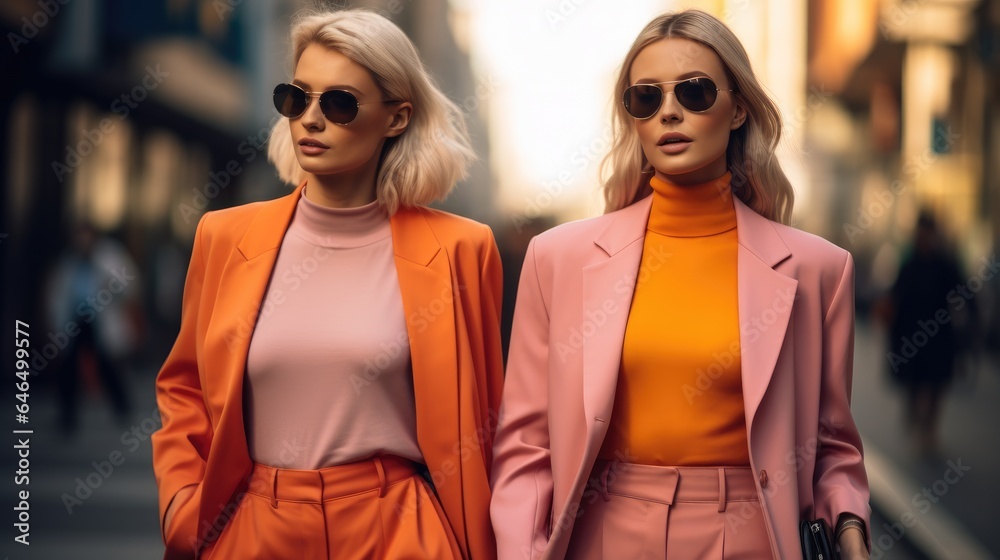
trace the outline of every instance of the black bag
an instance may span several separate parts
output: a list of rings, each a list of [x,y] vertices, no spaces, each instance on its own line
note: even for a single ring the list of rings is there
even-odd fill
[[[824,518],[821,518],[811,521],[803,519],[800,523],[800,537],[803,555],[804,560],[839,560],[839,557],[833,544],[829,527]]]

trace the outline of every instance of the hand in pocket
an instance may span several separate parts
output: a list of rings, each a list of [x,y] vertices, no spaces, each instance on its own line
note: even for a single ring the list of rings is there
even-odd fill
[[[167,548],[176,547],[186,548],[190,545],[178,539],[177,533],[182,530],[191,515],[197,516],[197,502],[194,498],[198,485],[194,484],[185,487],[178,491],[167,510],[164,517],[163,535]],[[197,523],[195,519],[193,526]]]

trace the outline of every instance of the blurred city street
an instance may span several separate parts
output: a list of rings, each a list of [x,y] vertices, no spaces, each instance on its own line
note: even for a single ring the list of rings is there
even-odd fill
[[[155,377],[179,331],[186,272],[202,215],[291,193],[269,153],[296,118],[274,96],[276,84],[297,82],[291,23],[311,10],[365,9],[389,20],[413,43],[422,67],[451,104],[477,158],[450,194],[428,205],[490,226],[503,262],[501,336],[507,353],[521,267],[530,238],[559,224],[602,214],[609,169],[621,167],[621,127],[634,126],[617,79],[629,46],[652,17],[689,8],[703,10],[730,28],[781,120],[749,115],[771,133],[733,128],[725,157],[734,194],[761,214],[767,205],[741,178],[787,182],[795,197],[789,225],[828,240],[853,255],[857,319],[852,409],[863,439],[872,494],[872,560],[976,560],[1000,557],[1000,532],[993,506],[1000,500],[1000,263],[1000,0],[634,0],[628,3],[573,0],[167,0],[3,0],[0,23],[7,42],[0,50],[0,183],[0,354],[9,378],[0,385],[0,402],[30,409],[30,426],[8,410],[1,507],[6,508],[0,559],[143,560],[163,557],[149,435],[161,427],[154,396]],[[748,149],[747,138],[774,141],[735,165],[731,148]],[[713,115],[716,91],[705,111],[677,105],[690,125]],[[30,547],[16,543],[18,517],[30,517]],[[357,122],[324,114],[332,129],[350,132]],[[651,159],[632,145],[635,178]],[[30,351],[15,333],[30,323]],[[28,427],[30,446],[18,444],[16,429]],[[745,86],[718,89],[750,100]],[[18,388],[18,374],[28,378],[30,390]],[[19,464],[31,465],[17,483]]]
[[[100,393],[85,397],[80,410],[79,430],[73,437],[64,437],[58,428],[58,403],[52,392],[38,392],[33,398],[32,469],[30,482],[31,514],[30,546],[14,543],[9,527],[5,532],[2,556],[11,559],[140,560],[162,558],[163,548],[158,528],[156,488],[151,465],[151,446],[145,432],[155,424],[154,411],[153,372],[144,372],[128,379],[137,413],[128,426],[118,425]],[[11,480],[4,485],[5,495],[11,495]]]
[[[852,409],[865,442],[866,462],[873,495],[873,507],[882,509],[883,523],[873,521],[873,545],[885,551],[884,559],[899,545],[892,531],[899,535],[902,516],[907,510],[916,520],[904,529],[906,539],[920,538],[928,549],[936,550],[951,537],[950,526],[941,526],[940,519],[957,521],[959,528],[979,542],[995,558],[1000,552],[1000,537],[991,507],[1000,496],[1000,482],[995,475],[1000,471],[1000,458],[996,452],[996,427],[1000,422],[1000,371],[993,365],[983,362],[966,378],[958,379],[945,398],[940,427],[938,452],[930,455],[919,454],[904,420],[901,393],[892,386],[887,373],[884,334],[864,324],[859,324],[856,335],[855,366]],[[932,556],[957,560],[974,557],[948,546],[950,556]],[[890,539],[879,541],[880,535],[889,535]],[[878,557],[873,549],[873,559]]]

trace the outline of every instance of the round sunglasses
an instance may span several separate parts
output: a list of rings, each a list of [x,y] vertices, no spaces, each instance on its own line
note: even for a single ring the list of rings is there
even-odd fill
[[[398,101],[388,100],[365,102],[359,102],[356,96],[349,91],[333,89],[322,92],[308,92],[293,84],[281,83],[273,89],[273,102],[276,109],[282,116],[290,118],[297,118],[305,112],[309,103],[309,98],[318,97],[320,108],[325,118],[335,124],[344,125],[354,121],[361,105],[376,103],[394,103]]]
[[[675,84],[673,92],[679,104],[685,109],[691,112],[698,113],[706,111],[716,103],[718,91],[735,91],[731,89],[719,89],[711,79],[706,77],[696,77],[691,79],[662,82],[637,84],[627,88],[624,92],[622,101],[627,112],[635,119],[647,119],[653,116],[659,109],[667,93],[659,86],[663,84]]]

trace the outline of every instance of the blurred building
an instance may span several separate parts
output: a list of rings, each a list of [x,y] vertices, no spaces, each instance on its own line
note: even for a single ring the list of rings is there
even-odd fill
[[[357,0],[350,5],[371,9],[387,17],[402,28],[414,43],[421,58],[439,87],[459,108],[465,115],[474,151],[480,157],[470,168],[469,177],[458,185],[452,193],[439,207],[484,222],[494,222],[498,217],[494,203],[494,188],[488,166],[490,150],[485,114],[485,108],[493,88],[488,81],[475,76],[470,62],[468,29],[465,12],[452,6],[448,0]]]
[[[3,274],[5,308],[19,317],[31,317],[40,306],[40,285],[76,222],[85,222],[124,241],[141,270],[148,271],[144,293],[154,328],[161,325],[163,345],[175,336],[180,307],[180,290],[195,226],[204,211],[277,196],[288,192],[266,160],[267,136],[276,116],[270,98],[274,84],[292,77],[288,32],[290,16],[300,9],[326,3],[297,0],[169,0],[145,2],[118,0],[9,0],[0,4],[0,24],[8,43],[0,56],[5,83],[0,88],[0,169],[4,170],[0,223],[3,271],[18,270],[19,274]],[[392,19],[410,35],[444,91],[466,111],[479,155],[489,152],[467,55],[457,45],[446,0],[421,1],[336,3],[332,6],[364,5]],[[491,215],[489,175],[482,164],[443,206],[486,221]]]
[[[809,120],[807,144],[816,196],[827,211],[810,219],[812,227],[854,252],[858,262],[859,305],[876,296],[893,279],[899,258],[911,236],[920,208],[930,208],[939,219],[972,275],[995,254],[1000,238],[1000,94],[1000,2],[967,0],[814,0],[810,2],[808,87],[822,93]],[[996,297],[988,282],[976,297],[996,340]]]

